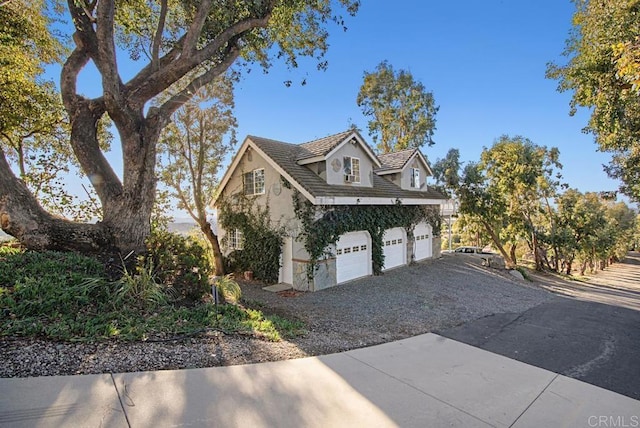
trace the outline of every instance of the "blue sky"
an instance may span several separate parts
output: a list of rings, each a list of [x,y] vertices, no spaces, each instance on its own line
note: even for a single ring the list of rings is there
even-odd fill
[[[382,60],[388,60],[395,68],[408,70],[432,92],[439,107],[433,147],[424,147],[423,151],[432,162],[443,157],[450,148],[459,148],[463,161],[478,160],[483,147],[491,146],[494,140],[502,134],[523,135],[539,145],[554,146],[560,149],[565,181],[582,191],[616,190],[619,183],[608,178],[601,166],[609,161],[610,155],[598,152],[592,137],[581,132],[588,119],[588,110],[579,111],[573,118],[569,116],[569,94],[556,92],[557,82],[545,79],[546,64],[551,61],[563,61],[562,52],[570,29],[574,6],[569,0],[531,0],[441,1],[389,1],[370,0],[363,3],[357,16],[347,20],[348,32],[335,28],[330,35],[329,68],[326,72],[315,71],[313,63],[305,63],[301,69],[290,71],[279,64],[266,75],[255,70],[237,86],[236,107],[240,138],[250,134],[296,143],[311,140],[344,130],[352,120],[368,139],[366,120],[355,101],[365,71],[373,71]],[[285,88],[282,82],[290,79],[295,82],[290,88]],[[306,77],[306,86],[294,84]]]
[[[353,121],[368,141],[367,120],[355,102],[365,71],[371,71],[385,59],[396,69],[408,70],[432,92],[439,107],[433,146],[422,149],[431,162],[443,157],[451,147],[459,149],[462,161],[477,161],[483,148],[489,146],[502,134],[525,136],[538,145],[559,148],[565,183],[583,192],[617,189],[619,183],[608,178],[601,167],[610,160],[610,155],[598,152],[592,136],[580,132],[588,120],[588,111],[584,109],[569,117],[570,94],[556,92],[557,82],[545,79],[546,63],[564,61],[562,54],[570,29],[574,6],[569,0],[460,0],[455,2],[426,0],[364,0],[358,15],[346,20],[347,32],[336,26],[330,27],[329,70],[317,71],[313,60],[301,60],[299,69],[289,70],[283,62],[274,61],[274,65],[266,74],[256,67],[242,78],[236,88],[236,115],[239,124],[238,135],[241,142],[248,134],[295,143],[301,143],[345,130]],[[96,85],[88,70],[80,86],[90,92]],[[121,154],[116,148],[109,156],[118,171]],[[127,79],[135,72],[124,59],[122,75]],[[293,80],[291,88],[284,85],[286,80]],[[304,78],[307,85],[299,85]]]

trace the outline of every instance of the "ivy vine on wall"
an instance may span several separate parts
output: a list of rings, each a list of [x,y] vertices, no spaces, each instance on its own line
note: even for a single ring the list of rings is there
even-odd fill
[[[226,268],[232,271],[253,271],[254,278],[262,280],[267,283],[277,283],[279,278],[280,259],[285,231],[281,226],[272,224],[268,203],[263,206],[255,202],[255,198],[240,194],[235,194],[228,198],[220,199],[218,206],[218,221],[221,227],[227,231],[238,229],[244,237],[242,249],[232,251],[226,258]],[[227,235],[222,240],[222,245],[227,245]]]
[[[397,227],[403,227],[410,234],[417,223],[425,221],[432,225],[434,235],[440,234],[441,218],[438,208],[432,206],[402,205],[398,200],[395,205],[351,205],[329,206],[315,206],[298,192],[294,190],[293,197],[294,211],[302,226],[298,239],[303,242],[311,260],[307,273],[308,278],[312,279],[318,261],[327,256],[333,256],[326,253],[329,245],[336,244],[340,236],[344,233],[361,230],[369,231],[372,241],[372,265],[374,274],[379,276],[384,265],[383,236],[386,229]]]

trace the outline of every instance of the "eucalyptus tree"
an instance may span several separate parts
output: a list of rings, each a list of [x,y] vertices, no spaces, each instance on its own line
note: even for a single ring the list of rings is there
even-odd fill
[[[577,257],[590,253],[591,244],[590,239],[597,235],[598,231],[605,225],[605,213],[598,197],[594,194],[585,195],[574,189],[568,189],[556,199],[556,220],[557,224],[556,233],[553,238],[553,242],[559,249],[558,253],[560,268],[569,276],[572,272],[574,262]]]
[[[159,155],[161,159],[159,163],[160,180],[168,186],[172,197],[178,201],[178,208],[185,210],[198,225],[212,249],[216,276],[224,275],[224,268],[218,238],[209,221],[207,210],[213,199],[218,183],[218,174],[224,156],[236,142],[235,128],[237,124],[233,112],[234,105],[232,80],[228,78],[219,78],[203,88],[187,103],[174,113],[173,122],[164,130],[159,143]]]
[[[480,163],[470,162],[464,166],[456,192],[459,203],[459,213],[466,217],[467,222],[480,224],[484,229],[494,245],[503,257],[507,267],[514,268],[516,263],[511,254],[506,250],[501,237],[503,231],[508,225],[508,219],[506,215],[507,200],[489,180],[484,169]]]
[[[585,131],[593,134],[600,150],[613,153],[612,161],[605,169],[609,175],[622,181],[621,190],[635,200],[640,200],[640,86],[640,0],[574,0],[576,11],[573,17],[573,26],[563,54],[569,59],[565,65],[549,64],[547,71],[548,77],[559,81],[558,91],[572,91],[570,114],[574,114],[579,106],[590,109],[591,116]]]
[[[156,2],[141,0],[66,0],[66,15],[74,30],[72,49],[62,68],[60,84],[63,103],[70,122],[70,145],[84,174],[89,178],[101,204],[103,220],[95,224],[81,224],[57,218],[43,209],[23,182],[14,175],[3,152],[0,153],[0,227],[30,248],[71,249],[88,252],[127,252],[144,250],[144,241],[150,231],[150,220],[156,192],[156,167],[157,145],[161,132],[169,123],[174,112],[184,105],[199,89],[225,73],[235,62],[256,63],[267,68],[276,56],[294,68],[300,56],[318,57],[320,67],[327,66],[322,58],[328,47],[328,21],[343,25],[339,9],[355,15],[359,5],[358,0],[266,0],[262,1],[244,0],[160,0]],[[99,144],[99,121],[108,116],[118,133],[122,152],[122,172],[116,173]],[[100,95],[92,98],[82,94],[78,84],[87,75],[81,73],[91,62],[99,74]],[[121,70],[123,49],[128,49],[138,70]],[[161,95],[173,88],[181,88],[161,103],[153,104]],[[2,2],[1,10],[11,2]]]
[[[452,148],[447,152],[444,158],[435,160],[437,161],[432,166],[433,177],[436,182],[435,188],[442,193],[450,197],[454,197],[456,189],[459,187],[460,171],[462,164],[460,161],[460,154],[458,149]]]
[[[510,137],[503,134],[494,144],[491,148],[483,150],[481,157],[481,166],[486,171],[487,177],[494,192],[502,196],[505,203],[505,214],[508,218],[512,242],[519,236],[525,239],[533,253],[537,269],[543,269],[543,258],[542,249],[539,241],[540,235],[536,220],[537,215],[544,210],[542,203],[544,199],[548,199],[554,196],[559,185],[560,173],[559,152],[557,148],[550,148],[536,145],[528,139],[521,136]]]
[[[426,144],[432,145],[436,121],[435,117],[439,108],[435,104],[433,93],[427,90],[421,82],[415,80],[412,74],[405,70],[396,70],[386,61],[382,61],[373,72],[365,72],[363,82],[357,97],[357,103],[362,109],[363,114],[370,118],[368,125],[369,131],[380,153],[387,153],[412,148],[418,148]]]

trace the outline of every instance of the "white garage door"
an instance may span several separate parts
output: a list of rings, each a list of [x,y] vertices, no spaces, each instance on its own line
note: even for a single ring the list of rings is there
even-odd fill
[[[432,257],[432,228],[430,224],[424,223],[420,223],[414,228],[415,246],[415,259],[416,261]]]
[[[336,267],[337,283],[341,283],[353,279],[369,275],[371,268],[371,248],[369,234],[364,231],[346,233],[341,236],[336,245]]]
[[[383,236],[383,242],[382,242],[384,258],[384,270],[390,269],[399,266],[406,264],[406,248],[405,233],[403,228],[395,228],[386,230]]]

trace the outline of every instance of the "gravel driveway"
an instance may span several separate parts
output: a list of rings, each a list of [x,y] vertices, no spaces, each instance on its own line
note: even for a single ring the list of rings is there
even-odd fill
[[[314,293],[273,293],[262,290],[259,283],[243,283],[244,298],[250,306],[257,306],[267,314],[277,314],[305,321],[309,333],[291,340],[274,343],[251,337],[214,333],[181,341],[154,343],[145,342],[127,343],[70,344],[28,339],[0,339],[0,377],[102,373],[218,366],[278,360],[330,353],[386,342],[458,325],[467,321],[498,313],[520,313],[557,297],[524,281],[519,281],[502,272],[480,266],[479,260],[463,255],[446,255],[440,259],[427,261],[390,271],[381,276],[366,278]]]
[[[259,286],[246,284],[243,288],[244,298],[268,311],[274,311],[287,317],[300,319],[306,323],[310,331],[306,337],[293,340],[301,349],[310,354],[321,354],[377,344],[454,326],[475,319],[498,313],[520,313],[556,297],[549,293],[529,284],[525,281],[518,281],[506,273],[482,267],[479,259],[468,256],[455,254],[388,271],[384,275],[365,278],[314,293],[293,293],[295,297],[287,297],[289,293],[273,293],[262,290]]]

